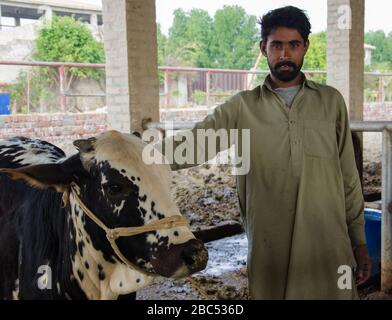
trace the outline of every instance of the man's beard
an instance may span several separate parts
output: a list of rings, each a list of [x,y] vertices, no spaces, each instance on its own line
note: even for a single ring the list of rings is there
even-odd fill
[[[279,62],[274,66],[271,65],[269,61],[268,60],[268,64],[271,72],[274,77],[280,81],[285,82],[289,82],[295,79],[298,75],[299,74],[303,64],[303,60],[299,66],[298,66],[294,63],[290,61],[285,61]],[[280,68],[284,66],[288,66],[286,67],[292,68],[292,70],[289,70],[279,71],[279,67]]]

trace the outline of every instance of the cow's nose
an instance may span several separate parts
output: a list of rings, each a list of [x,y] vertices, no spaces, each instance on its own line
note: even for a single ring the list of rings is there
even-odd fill
[[[190,273],[194,273],[198,271],[202,270],[206,267],[208,259],[208,253],[202,241],[195,239],[193,239],[188,241],[181,253],[181,257],[188,268]]]

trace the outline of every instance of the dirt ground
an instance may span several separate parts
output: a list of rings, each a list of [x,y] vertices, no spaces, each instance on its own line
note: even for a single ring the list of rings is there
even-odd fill
[[[366,193],[381,192],[381,148],[382,138],[381,133],[373,132],[369,132],[363,134],[363,157],[364,175],[363,173],[364,191]]]

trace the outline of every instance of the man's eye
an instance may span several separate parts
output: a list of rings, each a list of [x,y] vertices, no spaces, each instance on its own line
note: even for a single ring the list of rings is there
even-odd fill
[[[117,184],[112,184],[107,186],[107,192],[108,190],[109,194],[114,195],[119,194],[122,190],[122,186]]]

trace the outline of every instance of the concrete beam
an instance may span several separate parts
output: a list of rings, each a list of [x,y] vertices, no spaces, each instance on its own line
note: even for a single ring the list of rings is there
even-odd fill
[[[150,118],[154,121],[159,121],[159,87],[157,57],[156,20],[155,11],[155,0],[103,0],[103,13],[106,62],[106,80],[108,115],[109,123],[112,128],[123,132],[142,131],[142,120]]]
[[[365,0],[328,0],[328,18],[327,37],[328,41],[327,52],[327,83],[336,88],[342,93],[344,97],[349,110],[349,115],[352,120],[363,120],[363,106],[364,100],[363,96],[364,84],[364,24]]]

